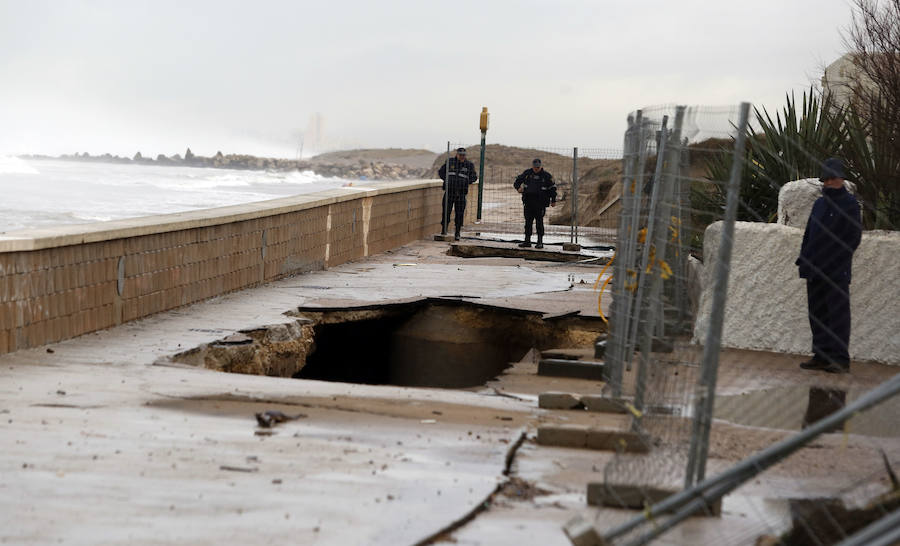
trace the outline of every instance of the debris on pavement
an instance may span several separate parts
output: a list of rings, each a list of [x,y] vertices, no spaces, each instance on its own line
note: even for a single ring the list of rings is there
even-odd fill
[[[280,411],[274,410],[269,410],[267,411],[255,414],[256,419],[259,426],[265,428],[270,428],[275,425],[288,421],[309,417],[307,415],[302,413],[291,416],[287,415]]]

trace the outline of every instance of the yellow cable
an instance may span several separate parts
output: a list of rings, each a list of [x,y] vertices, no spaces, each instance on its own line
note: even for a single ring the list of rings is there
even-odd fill
[[[613,276],[611,274],[602,285],[598,297],[598,312],[602,320],[608,325],[608,320],[605,316],[602,310],[602,298],[603,292]],[[602,276],[614,261],[616,256],[614,252],[613,256],[610,260],[604,267],[599,274],[597,279],[593,285],[593,289],[596,290]]]
[[[598,297],[598,312],[602,320],[608,325],[608,320],[605,316],[602,310],[602,296],[605,289],[608,284],[613,277],[611,274],[606,280],[600,290]]]
[[[615,258],[615,252],[613,256],[607,263],[604,267],[599,274],[598,277],[593,286],[593,289],[596,290],[602,276],[613,262],[614,262]]]

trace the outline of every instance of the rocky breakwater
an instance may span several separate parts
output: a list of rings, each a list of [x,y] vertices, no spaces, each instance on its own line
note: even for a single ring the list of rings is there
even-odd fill
[[[183,155],[177,154],[169,156],[160,153],[156,158],[145,157],[139,151],[131,158],[106,154],[93,156],[87,153],[67,155],[56,157],[37,155],[19,156],[25,159],[49,159],[84,162],[97,162],[167,166],[177,166],[247,170],[288,171],[311,171],[321,176],[357,180],[394,180],[423,178],[428,172],[428,168],[420,168],[410,164],[373,160],[363,158],[352,161],[332,161],[327,157],[302,160],[262,157],[244,154],[224,154],[220,151],[211,157],[197,156],[188,148]]]

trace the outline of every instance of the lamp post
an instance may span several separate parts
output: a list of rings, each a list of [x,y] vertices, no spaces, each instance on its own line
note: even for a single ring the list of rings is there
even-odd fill
[[[480,223],[482,219],[483,189],[484,189],[484,169],[485,147],[486,134],[489,122],[489,115],[487,107],[483,107],[480,116],[479,126],[481,133],[480,166],[479,167],[479,178],[478,197],[476,222]]]

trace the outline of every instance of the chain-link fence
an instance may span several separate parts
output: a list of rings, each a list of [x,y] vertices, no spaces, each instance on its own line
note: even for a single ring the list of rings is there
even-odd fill
[[[695,514],[720,517],[716,523],[692,526],[691,544],[754,544],[764,536],[774,544],[834,544],[900,507],[900,485],[890,470],[900,458],[900,433],[893,428],[900,414],[895,394],[900,390],[900,377],[884,364],[855,362],[867,360],[900,363],[900,353],[879,352],[877,337],[896,338],[878,322],[893,321],[884,307],[861,307],[858,303],[876,300],[869,285],[856,289],[858,277],[887,288],[883,278],[869,269],[889,267],[881,254],[894,244],[878,233],[860,236],[859,209],[841,184],[843,166],[823,159],[823,150],[798,149],[826,179],[824,193],[811,179],[793,183],[767,175],[763,158],[755,154],[749,105],[732,108],[655,107],[629,115],[622,163],[621,194],[611,288],[610,335],[606,352],[607,396],[631,414],[631,428],[649,452],[637,455],[620,449],[603,465],[602,482],[593,501],[602,506],[590,524],[604,544],[645,544]],[[755,196],[765,193],[776,195],[780,225],[771,222],[774,212]],[[858,291],[853,307],[856,350],[848,353],[851,295]],[[849,291],[850,260],[856,250],[853,290]],[[812,359],[788,356],[808,351],[811,331]],[[802,197],[784,195],[795,187]],[[770,161],[788,161],[784,153]]]

